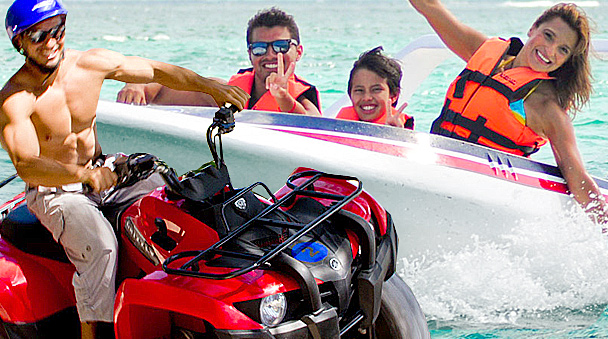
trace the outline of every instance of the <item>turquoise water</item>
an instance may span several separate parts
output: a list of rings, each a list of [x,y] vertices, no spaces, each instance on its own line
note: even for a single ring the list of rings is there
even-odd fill
[[[109,48],[129,55],[136,55],[177,64],[192,69],[202,75],[226,78],[248,65],[245,42],[246,21],[260,9],[275,5],[294,15],[299,25],[304,54],[295,72],[320,88],[323,109],[328,107],[344,94],[349,72],[353,62],[362,51],[381,45],[392,56],[420,35],[433,33],[426,22],[404,1],[377,0],[373,1],[89,1],[64,0],[70,12],[66,40],[67,47],[81,50],[97,47]],[[603,311],[608,303],[608,251],[606,244],[587,240],[580,228],[555,222],[556,237],[536,233],[533,225],[517,225],[509,249],[484,243],[430,262],[410,263],[406,277],[428,318],[433,338],[608,338],[608,314]],[[553,1],[465,1],[445,0],[446,4],[459,18],[488,35],[524,37],[531,23]],[[589,171],[596,176],[608,178],[608,162],[605,157],[608,138],[604,133],[608,128],[608,61],[594,60],[595,92],[589,105],[574,121],[580,150]],[[416,117],[417,129],[427,130],[440,108],[447,85],[464,65],[457,59],[451,59],[436,70],[410,100],[408,111]],[[0,81],[6,82],[24,61],[7,39],[0,39]],[[579,1],[596,22],[596,37],[608,39],[608,4],[604,1]],[[102,100],[114,100],[121,84],[109,80],[102,90]],[[0,179],[7,177],[14,171],[6,153],[0,150]],[[15,182],[0,190],[0,201],[5,200],[23,188],[23,183]],[[547,146],[535,159],[553,163],[551,151]],[[0,9],[4,14],[11,2],[0,1]]]

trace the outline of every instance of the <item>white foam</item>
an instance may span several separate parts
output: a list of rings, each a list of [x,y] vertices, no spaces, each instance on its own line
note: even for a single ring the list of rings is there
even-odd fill
[[[471,235],[474,244],[454,253],[430,253],[421,260],[410,262],[404,258],[404,269],[400,274],[412,289],[429,320],[436,320],[456,327],[485,324],[502,327],[525,327],[533,319],[536,328],[540,325],[550,328],[567,328],[587,326],[596,321],[608,302],[608,242],[597,226],[588,221],[585,216],[573,216],[565,213],[550,220],[517,222],[508,236],[503,237],[503,243],[481,241],[476,235]]]

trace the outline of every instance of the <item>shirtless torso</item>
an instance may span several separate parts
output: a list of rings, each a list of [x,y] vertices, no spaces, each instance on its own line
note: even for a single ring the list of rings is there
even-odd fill
[[[1,139],[3,147],[7,149],[21,176],[28,184],[35,185],[57,186],[80,181],[79,168],[85,166],[101,151],[96,134],[96,108],[104,76],[102,58],[104,54],[113,54],[109,51],[95,50],[84,52],[66,50],[62,61],[57,69],[51,74],[45,74],[28,62],[9,80],[0,93],[2,108],[0,112],[0,125],[3,131]],[[96,63],[97,67],[90,67]]]
[[[67,50],[64,60],[58,70],[42,83],[22,69],[12,78],[2,91],[2,99],[9,107],[12,101],[18,102],[22,109],[17,112],[8,111],[7,114],[12,114],[9,119],[19,124],[27,124],[30,130],[36,134],[40,156],[56,160],[62,163],[84,165],[96,154],[97,140],[95,130],[95,112],[103,78],[97,80],[95,73],[78,64],[78,60],[82,56],[81,52]],[[29,143],[25,147],[31,148],[37,146]],[[24,127],[20,132],[27,132]]]
[[[107,189],[115,183],[115,176],[104,169],[91,170],[87,165],[101,151],[96,132],[96,108],[104,79],[111,79],[128,82],[147,82],[155,80],[183,89],[194,90],[205,88],[218,97],[222,103],[228,99],[241,108],[248,96],[240,89],[203,78],[192,72],[179,67],[136,57],[126,57],[118,53],[103,49],[93,49],[85,52],[66,49],[63,59],[56,70],[49,75],[42,72],[34,65],[27,63],[9,80],[0,93],[0,124],[2,145],[8,152],[21,178],[30,185],[57,186],[78,182],[89,184],[96,191]],[[169,76],[172,72],[181,74],[176,77]],[[235,99],[227,97],[226,94],[235,95]]]

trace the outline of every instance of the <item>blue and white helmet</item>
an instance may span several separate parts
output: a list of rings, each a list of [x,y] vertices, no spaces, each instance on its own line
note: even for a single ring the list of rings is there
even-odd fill
[[[49,18],[59,15],[67,15],[67,10],[63,5],[60,0],[15,0],[8,10],[5,21],[6,30],[11,41],[19,34],[36,24]]]

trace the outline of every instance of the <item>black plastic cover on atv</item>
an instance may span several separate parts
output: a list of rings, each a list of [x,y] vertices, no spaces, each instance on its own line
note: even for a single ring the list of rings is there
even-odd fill
[[[238,225],[251,218],[261,211],[264,206],[251,191],[236,203],[228,207],[225,221],[221,213],[222,203],[241,191],[232,188],[227,167],[224,163],[220,163],[219,168],[211,164],[203,167],[203,168],[186,174],[183,179],[175,183],[167,185],[169,194],[186,199],[185,208],[189,211],[191,215],[217,231],[220,238],[226,235],[229,230],[229,225]]]
[[[6,240],[20,250],[27,253],[47,258],[64,262],[69,262],[61,245],[56,242],[49,230],[44,227],[33,213],[29,210],[24,203],[10,212],[0,225],[0,235]]]
[[[220,163],[219,168],[211,164],[206,166],[198,171],[187,173],[183,179],[177,183],[168,186],[170,192],[194,202],[204,203],[227,187],[232,188],[227,167],[224,163]]]

